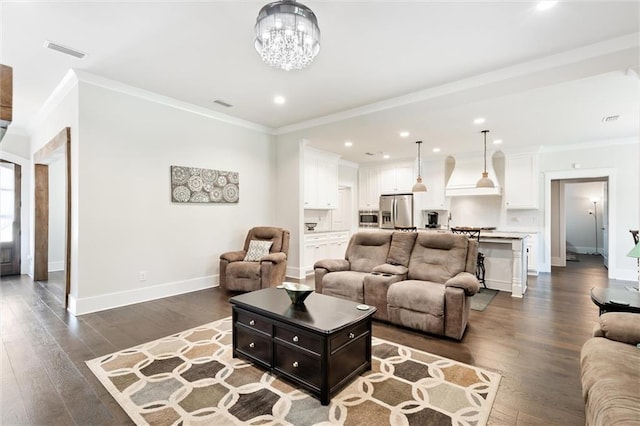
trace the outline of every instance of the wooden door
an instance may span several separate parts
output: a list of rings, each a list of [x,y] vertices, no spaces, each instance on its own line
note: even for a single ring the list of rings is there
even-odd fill
[[[0,276],[15,275],[21,274],[21,228],[20,221],[21,199],[21,169],[20,165],[4,161],[0,161]]]

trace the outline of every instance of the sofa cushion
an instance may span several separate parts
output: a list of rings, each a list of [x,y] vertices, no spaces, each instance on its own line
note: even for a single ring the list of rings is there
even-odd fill
[[[408,266],[411,254],[417,235],[415,232],[393,232],[386,263],[393,265],[400,265],[406,267]]]
[[[258,262],[265,256],[269,254],[269,251],[273,243],[272,241],[252,240],[251,239],[248,249],[244,258],[244,262]]]
[[[390,286],[387,296],[387,302],[389,306],[399,307],[415,311],[428,313],[436,317],[444,317],[445,286],[441,284],[425,281],[407,280],[395,283]]]
[[[408,278],[414,280],[432,281],[438,283],[444,283],[452,277],[465,270],[469,240],[466,236],[457,234],[433,233],[419,233],[413,248],[409,264]]]
[[[391,275],[401,275],[403,276],[407,274],[408,268],[404,266],[400,265],[383,264],[377,266],[372,269],[372,273],[384,274]]]
[[[323,294],[337,297],[362,303],[364,302],[364,277],[369,273],[353,271],[339,271],[328,274],[323,277]]]
[[[385,263],[388,255],[391,238],[391,233],[385,232],[361,232],[355,234],[350,241],[346,253],[346,258],[349,262],[351,266],[351,271],[364,272],[370,272],[376,266]]]

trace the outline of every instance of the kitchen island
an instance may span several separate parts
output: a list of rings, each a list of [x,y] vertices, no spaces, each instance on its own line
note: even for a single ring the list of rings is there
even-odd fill
[[[480,245],[479,249],[485,256],[484,262],[486,271],[485,281],[488,288],[511,292],[512,297],[522,298],[527,288],[527,241],[528,233],[487,231],[480,234]]]

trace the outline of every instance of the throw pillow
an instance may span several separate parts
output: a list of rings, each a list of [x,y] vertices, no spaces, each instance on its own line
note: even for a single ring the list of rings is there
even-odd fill
[[[249,247],[245,256],[244,261],[248,261],[257,262],[261,260],[261,258],[269,254],[269,251],[273,243],[272,241],[251,240]]]

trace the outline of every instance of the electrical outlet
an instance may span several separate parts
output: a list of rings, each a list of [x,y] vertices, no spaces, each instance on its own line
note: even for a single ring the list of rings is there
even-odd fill
[[[142,281],[146,281],[147,279],[147,275],[146,271],[140,271],[139,274],[139,280]]]

